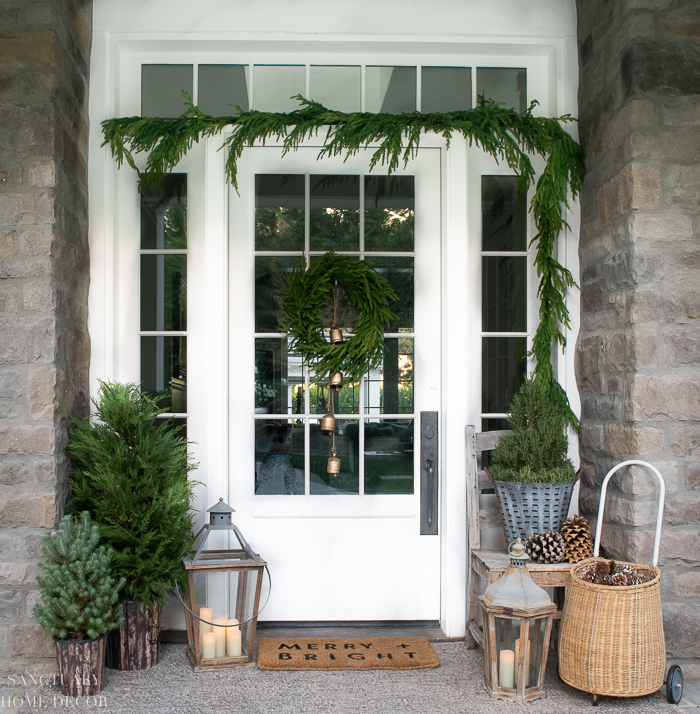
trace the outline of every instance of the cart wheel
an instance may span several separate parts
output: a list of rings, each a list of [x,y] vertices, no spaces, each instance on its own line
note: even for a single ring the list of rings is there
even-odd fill
[[[667,699],[672,704],[677,704],[681,701],[683,693],[683,674],[679,665],[674,664],[669,669],[667,674],[666,683]]]

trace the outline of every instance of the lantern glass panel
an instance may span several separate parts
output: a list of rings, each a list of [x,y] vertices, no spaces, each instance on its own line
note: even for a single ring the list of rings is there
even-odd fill
[[[495,633],[496,655],[498,675],[498,686],[511,689],[515,689],[517,678],[517,670],[516,647],[519,647],[519,642],[521,626],[521,621],[517,619],[505,618],[496,616],[495,621]]]
[[[194,595],[195,604],[194,611],[199,616],[202,608],[210,608],[212,612],[212,621],[219,616],[229,619],[236,619],[241,623],[241,651],[229,651],[230,647],[227,641],[226,657],[249,656],[252,622],[244,622],[251,619],[254,613],[255,595],[261,570],[209,571],[198,571],[193,573]],[[200,634],[211,630],[203,623],[198,623]]]
[[[528,680],[525,687],[537,687],[539,684],[542,655],[544,648],[547,621],[547,617],[532,620],[529,625]]]

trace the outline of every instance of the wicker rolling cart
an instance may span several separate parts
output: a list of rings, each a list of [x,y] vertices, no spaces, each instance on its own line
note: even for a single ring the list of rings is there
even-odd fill
[[[664,479],[655,467],[643,461],[631,460],[619,464],[608,472],[602,486],[595,538],[594,557],[576,564],[571,568],[571,582],[567,590],[559,644],[559,676],[567,684],[594,695],[594,705],[601,695],[617,697],[639,697],[656,692],[664,682],[665,646],[660,594],[661,573],[657,566],[665,495]],[[603,585],[585,581],[579,576],[585,567],[605,559],[598,557],[607,486],[610,479],[618,470],[631,465],[642,466],[652,471],[659,481],[660,491],[652,565],[630,563],[624,564],[653,576],[650,581],[635,585],[619,586]],[[673,665],[667,673],[666,684],[668,700],[676,705],[682,699],[683,677],[680,667]]]

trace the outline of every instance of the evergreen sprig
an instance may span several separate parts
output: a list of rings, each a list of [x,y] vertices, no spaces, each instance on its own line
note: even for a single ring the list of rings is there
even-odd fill
[[[371,265],[331,251],[314,260],[307,269],[303,262],[290,275],[283,301],[285,315],[282,329],[290,335],[289,351],[302,355],[310,364],[317,380],[339,371],[343,372],[346,383],[356,383],[367,372],[381,365],[385,349],[383,332],[395,316],[388,308],[388,303],[397,299],[388,281],[377,273]],[[332,345],[323,338],[324,326],[321,320],[321,311],[331,297],[336,280],[339,286],[345,288],[352,304],[359,311],[352,328],[354,335],[341,344]]]
[[[547,391],[535,379],[528,377],[510,402],[508,420],[512,432],[501,437],[497,448],[492,451],[490,457],[490,471],[493,479],[499,481],[530,482],[568,482],[577,479],[573,463],[567,458],[568,444],[563,417]]]
[[[334,111],[299,95],[300,109],[287,113],[243,111],[237,106],[238,116],[214,117],[205,114],[193,105],[188,95],[184,93],[188,109],[178,118],[130,117],[109,119],[102,123],[105,141],[120,166],[125,162],[137,170],[134,154],[147,153],[146,168],[141,177],[141,186],[152,185],[173,169],[192,146],[202,138],[228,132],[221,147],[227,149],[226,172],[233,186],[237,188],[237,165],[244,148],[272,139],[283,144],[283,155],[300,147],[305,140],[324,134],[319,157],[341,155],[351,156],[368,147],[375,148],[369,166],[385,165],[390,173],[415,156],[423,133],[430,132],[442,136],[449,146],[454,135],[460,135],[499,161],[503,161],[519,176],[518,191],[523,194],[535,183],[531,206],[537,232],[532,242],[537,245],[535,262],[539,279],[540,322],[534,336],[531,354],[535,359],[535,378],[548,392],[568,423],[579,430],[578,419],[571,409],[565,393],[555,378],[551,357],[553,345],[566,346],[565,330],[571,328],[566,299],[567,289],[576,286],[573,275],[554,258],[556,237],[568,227],[565,217],[569,196],[577,197],[585,172],[582,147],[565,131],[564,125],[576,120],[569,114],[554,118],[533,116],[535,100],[523,114],[482,98],[474,109],[443,113],[405,113],[399,114]],[[544,169],[535,184],[536,171],[530,158],[539,154],[545,161]]]
[[[36,604],[33,610],[36,621],[57,639],[66,640],[95,639],[120,626],[122,621],[122,610],[115,607],[125,580],[121,577],[118,582],[112,576],[112,551],[100,544],[100,530],[97,524],[93,523],[88,512],[84,512],[76,518],[64,516],[55,535],[47,531],[42,538],[42,551],[44,558],[38,565],[43,574],[36,576],[40,586],[42,604]]]
[[[151,608],[156,601],[161,603],[177,582],[183,591],[188,585],[181,558],[193,541],[191,499],[195,482],[187,480],[188,473],[196,467],[188,452],[186,439],[179,437],[169,420],[157,419],[165,410],[159,408],[156,400],[141,392],[138,385],[101,382],[92,422],[77,419],[67,447],[71,460],[71,483],[73,491],[68,510],[73,513],[87,510],[101,529],[102,541],[113,553],[113,572],[126,580],[122,600],[144,601]]]

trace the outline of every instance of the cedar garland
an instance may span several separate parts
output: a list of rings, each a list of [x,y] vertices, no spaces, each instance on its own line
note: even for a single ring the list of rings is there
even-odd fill
[[[221,146],[227,150],[226,173],[233,186],[237,189],[237,162],[245,148],[270,139],[282,143],[282,155],[300,147],[304,141],[325,132],[319,157],[341,155],[352,156],[368,146],[375,147],[369,167],[386,164],[389,174],[416,155],[422,132],[433,132],[445,138],[448,147],[454,134],[459,134],[499,161],[504,161],[519,176],[518,191],[524,194],[534,183],[535,189],[530,206],[538,232],[530,243],[537,246],[535,262],[539,279],[540,321],[534,336],[531,354],[535,359],[534,377],[546,390],[569,424],[578,430],[579,424],[562,387],[555,379],[551,356],[553,346],[566,346],[565,330],[571,327],[565,299],[567,290],[577,286],[572,274],[553,257],[556,238],[561,231],[569,228],[564,215],[569,196],[577,197],[585,172],[582,147],[564,130],[564,125],[575,120],[570,114],[555,118],[537,117],[532,114],[536,101],[522,114],[481,98],[475,108],[463,111],[423,114],[418,112],[398,114],[334,111],[299,95],[300,109],[287,113],[244,111],[237,107],[238,116],[212,117],[195,108],[188,94],[184,93],[188,109],[180,116],[172,119],[153,117],[125,117],[102,121],[104,139],[120,167],[125,161],[137,171],[134,153],[148,153],[145,172],[141,175],[141,186],[152,185],[173,169],[192,146],[202,138],[229,132]],[[530,155],[539,155],[546,161],[538,179]]]

